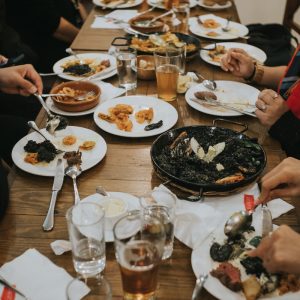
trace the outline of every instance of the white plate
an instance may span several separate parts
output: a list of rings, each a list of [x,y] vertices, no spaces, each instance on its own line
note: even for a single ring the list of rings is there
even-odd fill
[[[217,28],[213,29],[206,28],[202,25],[198,23],[197,18],[191,18],[190,21],[190,28],[189,28],[192,33],[198,36],[210,39],[217,40],[229,40],[236,39],[240,37],[242,37],[248,34],[249,30],[248,29],[245,25],[235,22],[231,21],[229,25],[231,31],[227,32],[222,31],[222,27],[225,27],[227,23],[227,20],[223,18],[217,16],[213,14],[209,14],[207,15],[203,15],[201,16],[201,20],[203,21],[207,19],[213,19],[221,25]],[[206,34],[212,31],[218,33],[218,36],[215,37],[209,36]]]
[[[208,10],[212,11],[216,11],[225,9],[231,7],[232,5],[231,1],[227,1],[227,3],[223,5],[220,5],[216,3],[212,6],[209,6],[205,5],[203,0],[199,0],[198,3],[198,5]]]
[[[105,79],[113,76],[117,73],[116,66],[116,59],[114,56],[102,53],[84,53],[82,54],[77,54],[77,57],[81,58],[82,59],[94,59],[100,62],[100,61],[109,59],[111,64],[109,68],[103,70],[103,76],[100,76],[101,72],[94,74],[99,74],[99,77],[96,78],[100,80]],[[87,78],[84,76],[73,76],[68,74],[62,73],[64,68],[60,67],[68,61],[76,60],[77,59],[76,57],[72,55],[64,58],[56,62],[53,67],[53,71],[58,74],[58,76],[64,79],[71,80],[77,80]]]
[[[147,0],[147,4],[153,7],[162,9],[166,10],[165,5],[164,7],[163,1],[159,0]],[[190,4],[190,8],[196,7],[198,3],[197,0],[190,0],[189,3]]]
[[[173,127],[176,123],[178,118],[178,114],[175,108],[170,104],[155,97],[140,95],[135,96],[127,96],[115,98],[111,100],[107,101],[103,103],[98,106],[94,113],[94,120],[97,126],[103,130],[109,133],[120,136],[127,137],[147,137],[157,135],[162,133]],[[108,114],[108,109],[118,104],[127,104],[133,107],[134,111],[130,118],[133,124],[132,132],[128,132],[121,130],[119,130],[115,124],[103,120],[98,117],[99,112],[106,114]],[[145,132],[144,127],[149,124],[146,121],[142,124],[137,123],[135,119],[134,114],[141,109],[149,108],[152,107],[154,111],[154,117],[152,123],[155,123],[163,119],[163,126],[159,128]]]
[[[218,242],[222,242],[225,238],[223,231],[223,227],[224,223],[221,222],[214,233],[208,236],[209,237],[200,244],[193,250],[191,258],[192,267],[194,272],[197,277],[201,274],[210,274],[210,271],[215,268],[218,264],[211,259],[210,254],[210,248],[212,244],[214,239]],[[218,299],[223,300],[246,300],[242,292],[234,292],[229,289],[222,284],[218,279],[210,275],[209,276],[204,286],[206,290]],[[259,297],[259,300],[267,299],[278,300],[296,300],[300,299],[300,291],[295,293],[291,293],[280,296],[276,296],[270,297],[270,295],[267,297]],[[245,276],[242,268],[241,270],[242,277]],[[256,231],[259,236],[259,230],[256,230]],[[256,225],[253,226],[257,229]]]
[[[134,0],[133,2],[121,4],[122,5],[113,6],[113,9],[126,8],[134,7],[139,5],[144,1],[142,0]],[[109,6],[105,5],[102,1],[98,0],[93,0],[93,2],[96,6],[105,7],[109,8]],[[113,3],[112,5],[114,5]]]
[[[135,210],[140,209],[140,206],[138,198],[130,194],[119,192],[109,192],[110,195],[115,198],[123,200],[127,203],[128,207],[128,211],[131,210]],[[81,200],[83,201],[92,202],[101,205],[102,203],[103,196],[99,194],[93,194]],[[106,242],[113,242],[114,240],[113,234],[112,230],[106,230],[105,233],[105,238]]]
[[[247,107],[244,109],[248,112],[252,112],[256,110],[253,107],[244,105],[236,105],[236,103],[240,103],[254,105],[258,97],[259,90],[249,85],[242,83],[231,81],[216,81],[217,85],[217,90],[213,92],[215,93],[219,101],[223,102],[229,105],[232,105],[238,108],[242,108]],[[197,85],[190,88],[186,93],[185,98],[188,104],[195,109],[201,112],[212,115],[219,116],[237,116],[241,115],[239,112],[231,111],[224,108],[204,105],[198,103],[190,99],[195,99],[194,93],[198,91],[211,91],[206,88],[201,83]]]
[[[40,130],[51,140],[51,142],[59,149],[66,151],[76,151],[83,141],[90,140],[97,142],[96,143],[95,147],[91,150],[86,151],[82,150],[82,170],[84,171],[98,164],[105,156],[107,149],[107,145],[104,139],[100,135],[93,131],[85,128],[73,126],[68,126],[67,128],[56,132],[55,137],[51,136],[45,129]],[[33,165],[24,161],[25,154],[24,147],[30,139],[42,143],[43,139],[37,132],[33,132],[24,137],[16,143],[12,151],[12,157],[14,164],[24,171],[33,174],[43,176],[55,176],[56,166],[58,158],[63,156],[63,154],[57,155],[55,159],[49,163],[40,163]],[[62,138],[68,135],[75,135],[77,138],[77,142],[71,146],[62,146]]]
[[[266,53],[262,50],[254,46],[248,44],[242,43],[226,42],[222,42],[224,43],[218,43],[215,45],[220,45],[224,46],[227,51],[231,48],[240,48],[246,51],[249,55],[260,63],[262,63],[262,64],[266,61],[267,57]],[[208,55],[208,51],[204,50],[200,50],[200,56],[204,61],[208,63],[216,66],[220,66],[220,62],[213,61],[211,57]],[[210,49],[214,48],[215,44],[211,44],[204,47],[206,49]]]

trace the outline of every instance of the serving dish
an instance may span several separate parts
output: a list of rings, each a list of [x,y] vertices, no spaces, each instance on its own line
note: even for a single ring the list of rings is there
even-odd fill
[[[135,17],[129,20],[129,22],[128,22],[131,28],[140,32],[145,33],[162,32],[165,24],[164,23],[163,21],[159,20],[154,21],[154,22],[149,25],[147,25],[148,22],[152,20],[155,16],[151,14],[146,14],[148,15],[144,15],[136,17]]]

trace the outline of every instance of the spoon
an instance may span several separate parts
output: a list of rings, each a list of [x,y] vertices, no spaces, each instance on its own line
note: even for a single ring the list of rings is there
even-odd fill
[[[213,80],[208,80],[204,78],[201,74],[194,70],[190,71],[195,73],[195,74],[198,78],[203,80],[202,82],[204,86],[208,89],[213,91],[216,90],[217,86],[216,82]]]
[[[254,210],[251,212],[245,211],[247,210],[241,210],[243,211],[236,212],[229,218],[225,224],[224,228],[224,232],[226,236],[232,238],[242,233],[248,228],[251,226],[252,222],[252,214]]]
[[[199,276],[196,281],[195,287],[193,291],[192,298],[190,299],[194,300],[197,300],[200,292],[202,289],[208,277],[208,275],[199,275]]]
[[[230,17],[227,17],[227,22],[225,27],[222,27],[222,31],[225,32],[231,31],[230,30],[229,24],[232,18],[232,16],[228,16]]]
[[[64,117],[52,114],[46,105],[42,97],[37,93],[32,94],[38,99],[42,106],[45,110],[48,116],[46,127],[47,131],[49,131],[52,135],[57,130],[61,130],[66,128],[68,124],[68,120]]]
[[[38,127],[34,121],[28,121],[28,126],[39,134],[47,141],[49,141],[49,139],[40,131]],[[49,142],[55,147],[56,151],[57,155],[58,154],[65,152],[65,151],[60,150],[56,148],[51,141]]]
[[[96,189],[96,193],[97,193],[103,196],[109,196],[109,193],[104,189],[105,188],[101,186],[97,186]]]
[[[82,169],[76,165],[69,165],[65,170],[65,175],[69,176],[73,180],[73,184],[75,200],[75,205],[79,203],[80,202],[80,198],[77,186],[76,179],[82,172]]]

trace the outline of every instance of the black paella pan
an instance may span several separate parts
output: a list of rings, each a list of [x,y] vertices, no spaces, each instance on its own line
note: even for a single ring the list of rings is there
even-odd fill
[[[170,130],[159,136],[152,145],[151,150],[151,158],[154,169],[158,176],[169,181],[177,187],[182,187],[183,190],[188,190],[207,195],[221,195],[240,190],[256,180],[260,176],[266,165],[266,154],[262,146],[258,144],[256,140],[250,138],[243,134],[248,128],[245,124],[235,123],[246,127],[240,132],[234,130],[215,126],[216,121],[223,121],[228,122],[228,120],[218,119],[214,121],[213,126],[188,126]],[[199,158],[198,152],[197,156],[190,146],[190,142],[192,138],[196,139],[206,156],[212,152],[208,147],[225,143],[224,150],[209,162]]]
[[[178,37],[180,41],[185,43],[188,44],[194,44],[196,48],[192,51],[188,51],[186,55],[186,56],[188,60],[193,58],[198,55],[200,48],[201,50],[200,40],[197,38],[193,36],[181,33],[175,32],[173,33]],[[143,35],[134,35],[136,36],[130,35],[125,36],[127,37],[117,37],[112,41],[111,45],[114,46],[127,46],[131,48],[131,41],[133,37],[136,37],[142,40],[146,40],[150,37]],[[138,49],[137,48],[137,52],[141,54],[153,54],[153,51],[149,50],[150,51],[142,51]],[[152,33],[155,34],[162,35],[166,33],[160,32],[157,33]]]

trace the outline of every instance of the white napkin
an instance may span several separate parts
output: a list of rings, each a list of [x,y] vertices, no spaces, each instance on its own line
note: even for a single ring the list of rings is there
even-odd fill
[[[0,275],[12,284],[15,284],[17,289],[24,293],[30,300],[66,300],[66,289],[69,282],[74,279],[64,269],[57,266],[46,257],[38,252],[36,249],[29,249],[21,255],[10,262],[4,264],[0,269]],[[78,297],[81,298],[89,292],[89,288],[81,282],[77,282],[75,287],[78,292]]]
[[[122,21],[127,22],[132,18],[137,15],[138,11],[136,10],[125,10],[121,9],[123,10],[115,10],[104,17],[100,16],[95,17],[95,19],[91,26],[91,28],[95,28],[116,29],[120,29],[128,27],[129,25],[125,23],[114,23],[114,19],[117,19]]]
[[[118,88],[113,86],[112,84],[101,81],[96,81],[96,79],[91,81],[99,86],[101,90],[101,94],[100,97],[101,103],[119,96],[125,93],[126,90],[122,88]]]

